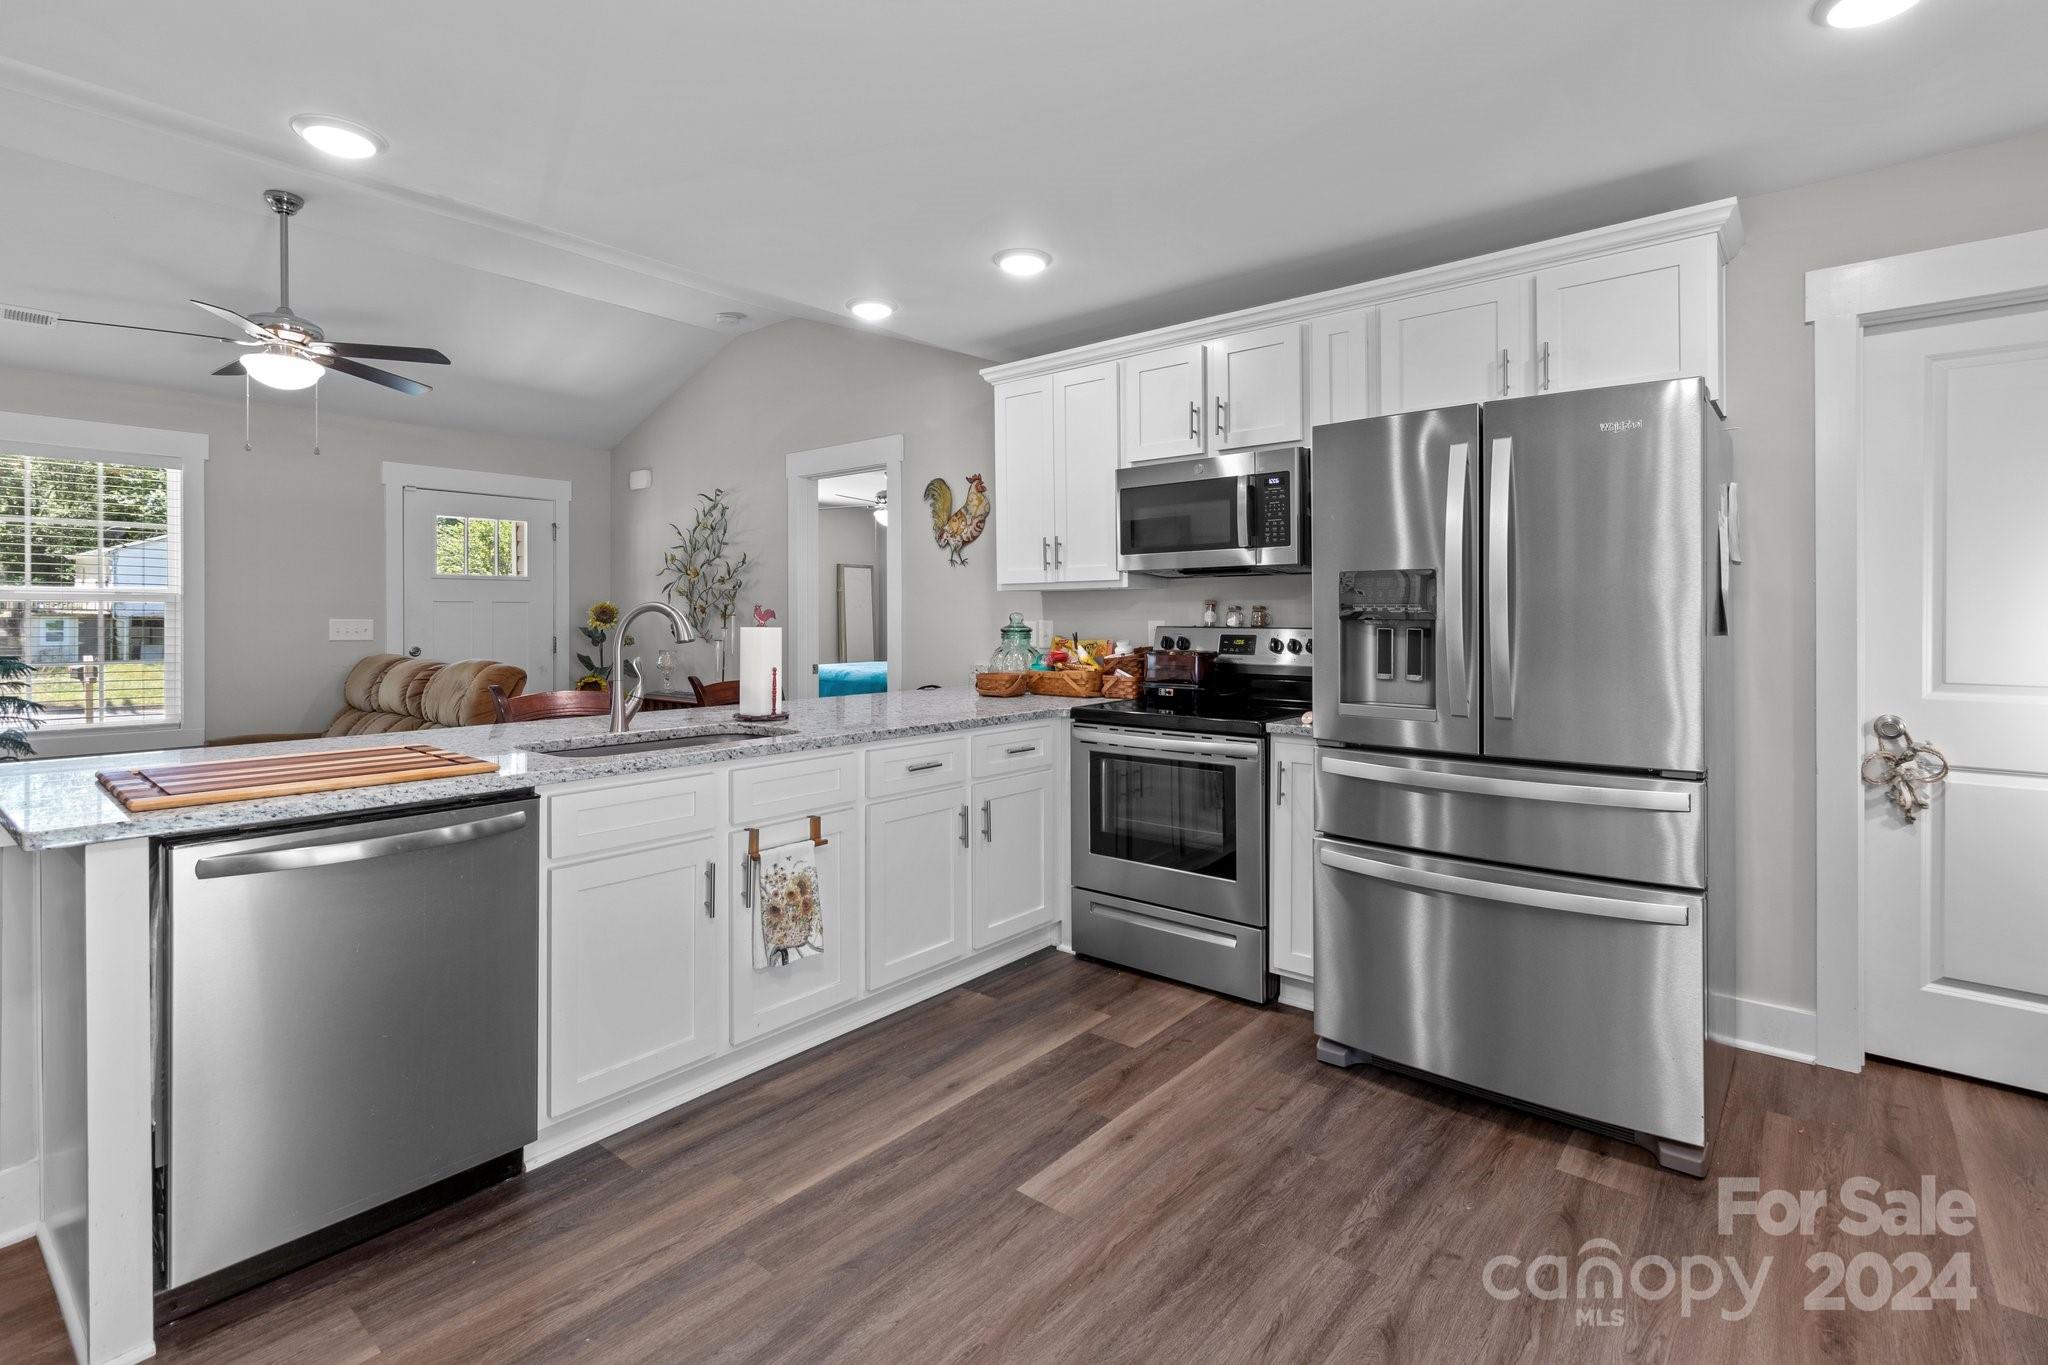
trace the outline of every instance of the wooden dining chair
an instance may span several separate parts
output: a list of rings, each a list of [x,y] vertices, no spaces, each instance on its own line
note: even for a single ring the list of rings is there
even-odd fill
[[[565,690],[541,692],[508,697],[494,684],[490,689],[498,723],[517,722],[579,716],[608,714],[610,707],[609,690]]]
[[[740,698],[740,683],[736,680],[721,681],[708,684],[695,675],[689,675],[688,682],[699,707],[737,705]]]

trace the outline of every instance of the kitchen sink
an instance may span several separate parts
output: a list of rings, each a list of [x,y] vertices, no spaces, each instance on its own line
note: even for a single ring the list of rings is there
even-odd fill
[[[523,751],[544,758],[587,758],[667,750],[694,749],[735,745],[751,740],[784,736],[795,732],[790,730],[761,728],[753,730],[724,730],[602,738],[586,741],[523,746]]]

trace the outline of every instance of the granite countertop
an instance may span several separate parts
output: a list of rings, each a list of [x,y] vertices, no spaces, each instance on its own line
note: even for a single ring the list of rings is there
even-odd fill
[[[790,720],[769,725],[738,724],[734,707],[641,712],[629,737],[740,729],[759,737],[726,746],[566,758],[530,753],[521,746],[603,739],[608,724],[604,716],[209,748],[127,753],[0,764],[0,827],[26,850],[56,849],[119,839],[230,831],[467,798],[510,795],[584,780],[653,772],[1062,716],[1079,703],[1071,699],[1030,696],[1012,699],[983,698],[965,687],[790,701]],[[420,741],[500,764],[496,773],[131,814],[97,785],[97,771],[390,745]]]
[[[1311,726],[1301,721],[1275,720],[1267,723],[1266,730],[1269,735],[1282,736],[1313,737],[1313,730]]]

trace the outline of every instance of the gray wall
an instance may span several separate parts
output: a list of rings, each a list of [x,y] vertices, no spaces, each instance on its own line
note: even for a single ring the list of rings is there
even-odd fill
[[[0,367],[0,409],[205,433],[212,438],[206,476],[206,727],[210,736],[323,728],[339,707],[341,680],[354,660],[383,646],[384,616],[384,493],[379,467],[385,460],[565,479],[572,483],[570,584],[575,611],[608,594],[611,505],[608,495],[609,455],[603,450],[454,431],[397,422],[322,414],[320,457],[311,454],[310,401],[304,394],[257,393],[253,413],[253,452],[244,452],[240,388],[226,379],[222,398]],[[329,642],[328,617],[374,618],[377,644]]]
[[[1739,744],[1742,779],[1734,808],[1743,860],[1736,932],[1715,936],[1716,976],[1744,996],[1812,1008],[1814,989],[1813,471],[1811,342],[1804,320],[1804,274],[1813,269],[2048,227],[2048,131],[1748,200],[1742,206],[1748,240],[1728,271],[1729,404],[1742,486],[1746,561],[1739,576]]]

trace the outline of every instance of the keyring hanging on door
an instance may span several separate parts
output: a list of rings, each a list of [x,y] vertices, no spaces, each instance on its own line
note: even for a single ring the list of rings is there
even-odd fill
[[[1914,741],[1900,717],[1888,714],[1879,717],[1872,723],[1879,747],[1863,757],[1859,773],[1865,785],[1887,788],[1887,797],[1908,824],[1916,821],[1919,813],[1930,805],[1932,788],[1944,781],[1951,767],[1943,752],[1933,745]]]

